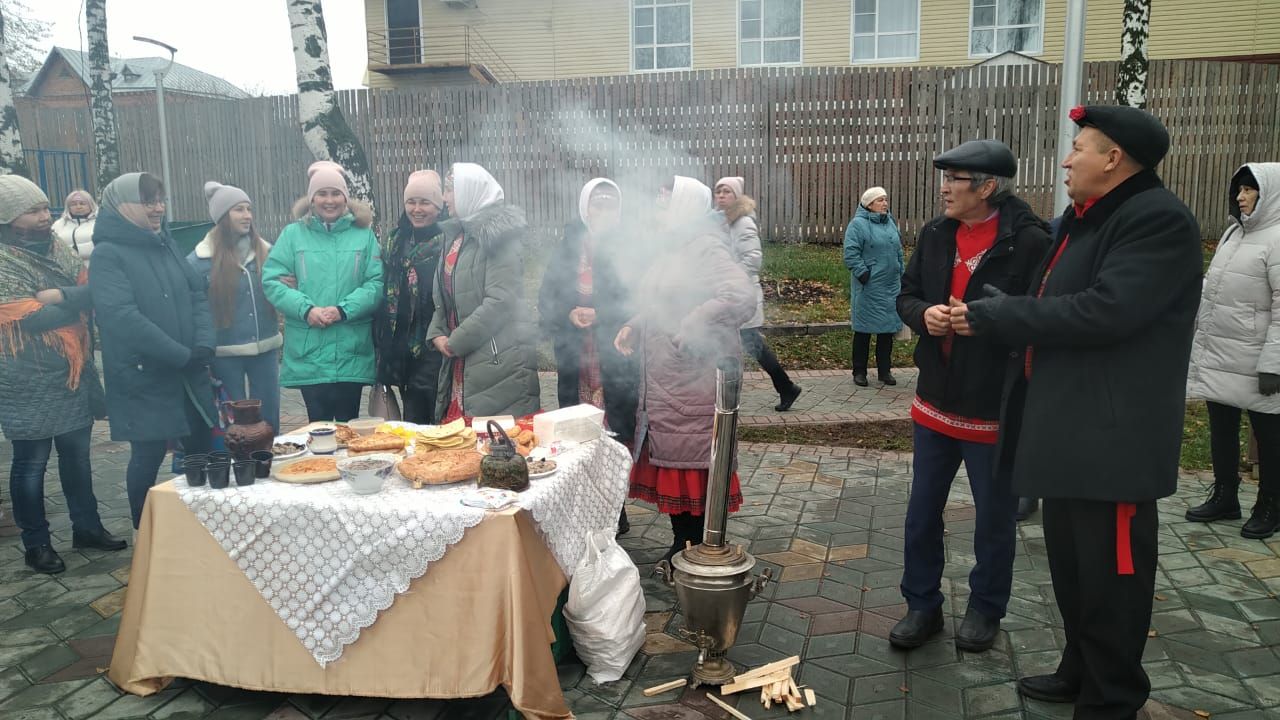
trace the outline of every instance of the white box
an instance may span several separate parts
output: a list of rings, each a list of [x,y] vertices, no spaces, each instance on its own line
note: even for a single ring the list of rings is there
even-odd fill
[[[588,442],[600,438],[604,417],[604,411],[589,404],[580,404],[536,415],[533,417],[535,435],[539,446],[548,446],[555,442]]]

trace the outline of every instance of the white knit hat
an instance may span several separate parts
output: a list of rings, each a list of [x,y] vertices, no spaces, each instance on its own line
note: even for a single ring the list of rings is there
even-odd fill
[[[49,200],[47,196],[39,186],[22,176],[8,174],[0,176],[0,225],[7,225],[12,223],[15,219],[42,204],[48,204]]]
[[[350,197],[345,177],[346,170],[336,163],[331,161],[320,160],[312,163],[308,169],[309,184],[308,189],[308,199],[312,199],[321,189],[336,189],[346,197]]]
[[[887,197],[887,191],[882,187],[877,186],[867,189],[862,195],[860,201],[861,206],[868,207],[873,202],[881,197]]]
[[[240,203],[253,203],[248,195],[241,189],[233,186],[220,184],[214,181],[207,181],[204,186],[204,192],[208,205],[210,218],[217,224],[234,206]]]

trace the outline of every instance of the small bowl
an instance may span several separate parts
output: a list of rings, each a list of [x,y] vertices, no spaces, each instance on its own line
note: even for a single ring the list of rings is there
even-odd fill
[[[354,457],[345,458],[337,462],[337,468],[343,479],[347,481],[354,493],[362,495],[374,494],[380,491],[396,464],[401,459],[397,455],[386,453],[373,453]]]
[[[362,436],[367,436],[372,435],[379,426],[386,422],[384,418],[378,417],[361,417],[348,421],[346,424],[349,428]]]

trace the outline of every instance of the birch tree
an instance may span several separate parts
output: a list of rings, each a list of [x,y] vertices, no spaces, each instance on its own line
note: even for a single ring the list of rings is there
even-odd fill
[[[8,46],[5,23],[6,17],[6,9],[0,5],[0,174],[16,174],[25,176],[29,175],[25,161],[18,123],[18,119],[6,50]]]
[[[350,190],[354,196],[373,205],[374,199],[368,160],[363,148],[336,102],[327,48],[327,36],[320,0],[286,0],[291,28],[299,96],[300,121],[305,144],[316,159],[336,162],[348,171]]]
[[[5,33],[0,43],[8,64],[11,82],[16,85],[21,80],[25,80],[41,67],[46,56],[43,46],[44,41],[50,36],[52,24],[34,13],[28,3],[23,0],[0,0],[0,14],[3,14],[5,22]]]
[[[89,51],[90,101],[93,130],[94,153],[97,165],[97,187],[99,191],[121,174],[118,147],[118,140],[112,96],[112,73],[110,63],[105,6],[106,0],[84,0]]]
[[[1147,54],[1147,44],[1149,32],[1149,24],[1152,0],[1124,0],[1121,59],[1118,71],[1116,99],[1119,104],[1145,109],[1147,102],[1146,93],[1149,62]]]

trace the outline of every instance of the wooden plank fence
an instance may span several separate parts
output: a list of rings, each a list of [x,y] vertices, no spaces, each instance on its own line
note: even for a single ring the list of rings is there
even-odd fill
[[[908,239],[938,210],[939,175],[929,164],[934,155],[969,138],[993,137],[1006,141],[1020,158],[1018,190],[1041,214],[1049,214],[1055,170],[1063,152],[1056,145],[1060,67],[1039,65],[966,68],[758,68],[625,76],[487,86],[341,92],[339,101],[371,160],[384,227],[395,219],[406,175],[419,168],[445,169],[449,162],[465,160],[484,164],[504,186],[508,200],[524,207],[534,227],[553,233],[576,215],[578,190],[588,178],[602,174],[620,181],[630,219],[644,224],[655,189],[664,176],[687,173],[710,184],[724,175],[741,175],[759,204],[760,227],[771,240],[838,242],[864,188],[877,184],[888,188],[894,212]],[[1216,236],[1227,221],[1227,179],[1240,163],[1280,158],[1280,66],[1156,60],[1149,75],[1149,106],[1169,127],[1174,148],[1159,170],[1169,186],[1195,210],[1206,236]],[[173,183],[170,193],[175,218],[204,219],[203,181],[213,179],[243,186],[255,199],[263,233],[273,237],[288,221],[291,204],[305,189],[305,168],[312,159],[300,137],[296,96],[175,102],[167,107]],[[92,150],[87,109],[28,109],[20,116],[23,132],[43,149]],[[160,173],[159,142],[154,105],[118,107],[122,167]],[[1088,63],[1083,96],[1091,103],[1111,103],[1117,63]]]

